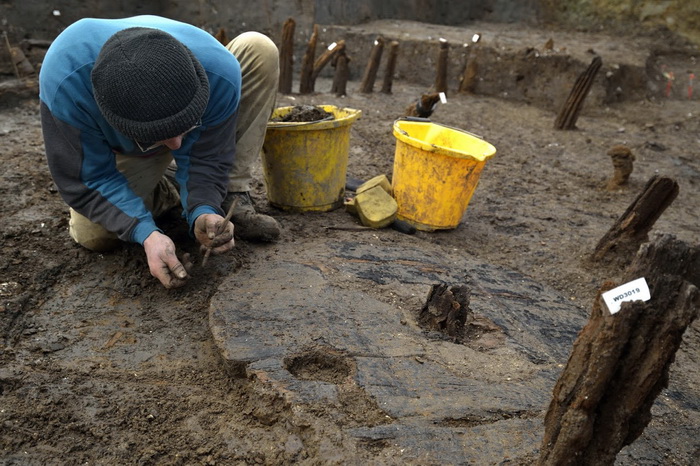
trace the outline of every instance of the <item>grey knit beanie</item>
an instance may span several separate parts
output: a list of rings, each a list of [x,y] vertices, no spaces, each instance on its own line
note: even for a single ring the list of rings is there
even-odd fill
[[[189,49],[171,35],[158,29],[135,27],[117,32],[106,41],[97,57],[91,76],[94,97],[101,112],[109,124],[126,136],[140,142],[156,142],[175,137],[186,132],[201,118],[208,103],[209,87],[207,76],[202,66]]]

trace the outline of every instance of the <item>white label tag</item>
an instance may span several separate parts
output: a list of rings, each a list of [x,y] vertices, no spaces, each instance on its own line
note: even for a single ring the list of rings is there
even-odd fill
[[[650,300],[650,292],[646,280],[642,277],[603,293],[602,296],[611,314],[617,313],[620,309],[622,303],[630,301],[646,301]]]
[[[446,104],[447,102],[446,96],[444,92],[440,92],[439,95],[440,100],[442,104]]]

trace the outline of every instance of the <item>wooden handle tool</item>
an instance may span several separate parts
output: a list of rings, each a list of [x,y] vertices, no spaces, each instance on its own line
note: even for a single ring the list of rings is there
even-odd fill
[[[234,199],[223,221],[219,226],[216,232],[215,237],[220,235],[225,229],[227,224],[230,220],[232,216],[237,203],[238,199]],[[210,246],[206,248],[206,250],[202,262],[202,267],[206,266],[206,264],[211,253],[212,247]]]

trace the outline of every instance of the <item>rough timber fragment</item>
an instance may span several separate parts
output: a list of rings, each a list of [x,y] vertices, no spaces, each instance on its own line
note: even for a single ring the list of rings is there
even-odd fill
[[[545,418],[545,432],[538,465],[613,465],[618,452],[639,437],[651,419],[651,407],[659,393],[669,384],[669,370],[687,327],[697,318],[700,301],[698,266],[700,262],[700,246],[691,247],[669,235],[662,235],[653,242],[643,245],[624,277],[623,284],[644,276],[651,291],[651,300],[624,302],[619,313],[611,314],[600,298],[595,301],[590,319],[575,341],[570,358],[554,389],[552,400]],[[608,282],[600,292],[615,287]]]
[[[614,170],[613,177],[607,182],[607,189],[613,191],[627,184],[629,177],[633,170],[633,163],[635,159],[634,155],[628,147],[623,145],[615,145],[608,151],[608,155],[611,157]]]
[[[292,90],[293,76],[293,68],[294,36],[296,23],[293,18],[289,18],[284,22],[279,52],[280,60],[280,74],[278,91],[284,94],[291,94]]]
[[[576,128],[576,123],[583,104],[593,84],[595,78],[602,65],[602,59],[597,55],[589,65],[587,69],[579,76],[555,122],[554,129],[567,130],[572,130]]]
[[[673,179],[666,177],[653,176],[642,191],[622,215],[598,243],[593,254],[593,259],[599,261],[613,253],[622,260],[626,257],[633,257],[640,245],[647,240],[649,232],[663,212],[668,208],[678,195],[679,191],[678,183]]]

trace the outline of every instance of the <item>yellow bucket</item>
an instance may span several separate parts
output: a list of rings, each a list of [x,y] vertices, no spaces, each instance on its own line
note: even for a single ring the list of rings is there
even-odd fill
[[[344,199],[349,149],[350,129],[353,122],[361,116],[361,111],[347,108],[340,108],[330,105],[318,105],[323,109],[333,115],[333,119],[310,122],[268,122],[262,157],[264,174],[269,202],[273,206],[290,211],[329,211],[342,206]],[[272,119],[283,117],[294,109],[294,107],[280,107],[273,112]]]
[[[496,149],[489,143],[467,132],[425,121],[401,119],[394,122],[393,133],[396,138],[396,146],[392,180],[393,195],[398,205],[398,217],[413,225],[419,230],[430,231],[441,229],[452,229],[458,226],[476,188],[483,168],[487,160],[496,154]]]

